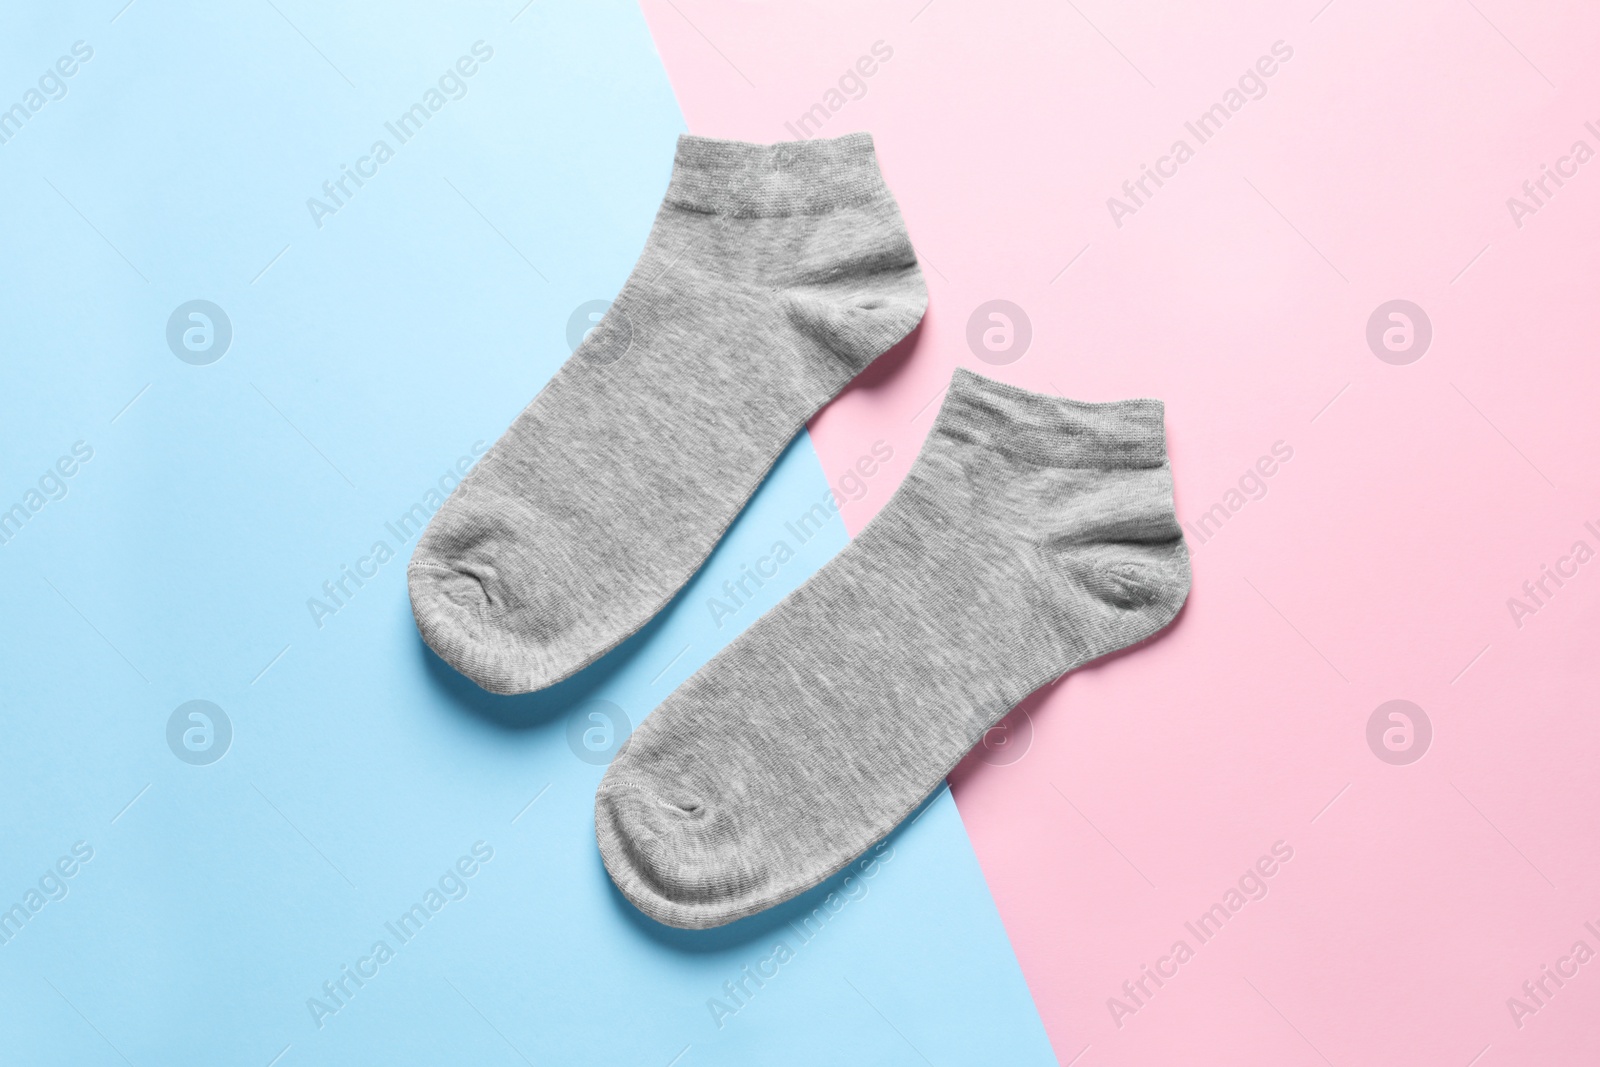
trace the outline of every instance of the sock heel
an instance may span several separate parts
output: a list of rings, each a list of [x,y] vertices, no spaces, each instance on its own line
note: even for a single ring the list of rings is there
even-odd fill
[[[795,329],[855,373],[908,335],[922,319],[928,303],[928,291],[914,251],[893,197],[885,188],[879,198],[868,204],[844,209],[821,224],[787,285],[780,287],[786,316]]]
[[[1164,467],[1119,472],[1110,485],[1075,501],[1074,513],[1093,515],[1091,522],[1074,523],[1036,545],[1052,586],[1053,614],[1077,661],[1084,662],[1148,638],[1171,622],[1187,598],[1191,583],[1188,553],[1172,502],[1170,472]]]

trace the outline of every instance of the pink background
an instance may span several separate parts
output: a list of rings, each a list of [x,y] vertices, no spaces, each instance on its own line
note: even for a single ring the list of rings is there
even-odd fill
[[[1103,0],[782,5],[643,0],[643,7],[693,132],[775,142],[879,40],[893,52],[817,133],[870,130],[929,277],[931,306],[922,329],[814,421],[813,441],[834,480],[882,438],[895,457],[845,513],[854,532],[881,506],[916,454],[954,366],[1089,401],[1148,395],[1164,399],[1180,517],[1189,525],[1195,587],[1176,625],[1145,647],[1075,673],[1031,701],[1031,742],[1019,725],[953,776],[956,799],[1058,1056],[1063,1063],[1574,1064],[1600,1061],[1600,959],[1591,960],[1539,1007],[1521,988],[1583,941],[1600,953],[1600,895],[1596,624],[1600,619],[1600,558],[1586,564],[1518,628],[1506,602],[1581,539],[1600,552],[1595,402],[1600,158],[1588,162],[1518,227],[1506,202],[1581,139],[1598,151],[1600,13],[1572,2],[1533,9],[1499,0],[1378,4],[1357,0],[1128,7]],[[1380,362],[1365,340],[1369,315],[1392,298],[1418,303],[1433,323],[1432,346],[1409,366]],[[1006,366],[980,362],[966,342],[968,316],[992,298],[1015,302],[1032,322],[1032,346]],[[1391,766],[1368,748],[1367,719],[1392,698],[1420,705],[1434,732],[1420,761]],[[1280,40],[1294,52],[1207,144],[1183,129]],[[1294,853],[1207,944],[1185,929],[1280,840]],[[1106,202],[1182,137],[1196,153],[1119,228]],[[1279,441],[1294,452],[1204,545],[1192,528]],[[1107,1003],[1182,938],[1195,954],[1118,1025]],[[1513,1020],[1511,996],[1538,1010]]]

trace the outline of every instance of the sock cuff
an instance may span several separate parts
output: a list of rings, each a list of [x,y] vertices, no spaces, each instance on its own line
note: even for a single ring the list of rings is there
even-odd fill
[[[878,167],[871,135],[860,131],[829,139],[759,144],[683,134],[679,136],[666,202],[686,209],[720,215],[752,217],[816,214],[870,201],[888,192]]]
[[[1155,399],[1134,399],[1102,403],[1085,402],[1024,390],[958,367],[932,432],[983,447],[1029,462],[1049,466],[1114,467],[1143,468],[1166,464],[1163,402]]]

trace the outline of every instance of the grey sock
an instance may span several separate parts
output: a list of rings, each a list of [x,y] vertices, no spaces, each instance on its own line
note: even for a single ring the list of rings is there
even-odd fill
[[[1033,690],[1075,666],[1148,637],[1172,620],[1189,592],[1188,556],[1175,515],[1159,400],[1088,404],[1026,392],[962,370],[958,372],[925,446],[895,496],[846,549],[732,642],[652,713],[621,749],[598,790],[595,825],[602,858],[616,884],[635,905],[657,921],[685,928],[712,927],[758,912],[819,884],[889,832],[938,786],[943,777],[992,725]]]
[[[856,374],[915,327],[926,306],[926,290],[898,210],[878,171],[871,136],[859,133],[831,139],[768,146],[682,136],[663,205],[632,274],[600,323],[437,512],[419,542],[407,572],[413,609],[421,635],[440,656],[490,692],[531,692],[563,680],[614,647],[654,616],[697,570],[795,433]]]

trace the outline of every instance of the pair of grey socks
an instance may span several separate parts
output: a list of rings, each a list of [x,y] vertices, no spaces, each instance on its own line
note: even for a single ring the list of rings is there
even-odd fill
[[[602,859],[620,891],[652,919],[683,928],[713,927],[755,913],[818,885],[895,827],[997,720],[1037,687],[1078,665],[1146,638],[1174,618],[1189,589],[1187,555],[1175,515],[1159,400],[1088,404],[1027,392],[959,369],[923,448],[896,494],[845,550],[721,651],[654,711],[617,754],[596,795],[596,831]],[[927,295],[897,208],[878,172],[870,136],[768,146],[681,137],[666,197],[639,263],[600,324],[455,491],[421,537],[408,572],[413,608],[422,637],[445,660],[493,693],[529,693],[571,676],[641,628],[690,579],[804,421],[920,321]]]

